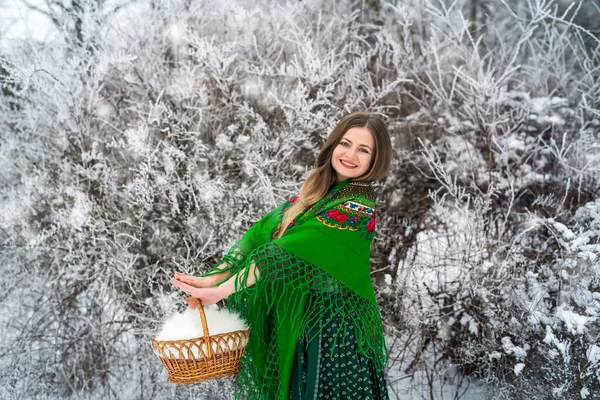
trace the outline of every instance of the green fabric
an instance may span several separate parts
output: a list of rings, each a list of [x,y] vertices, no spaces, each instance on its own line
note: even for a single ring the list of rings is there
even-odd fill
[[[332,314],[330,309],[323,311],[320,324],[314,328],[321,329],[316,336],[314,332],[303,332],[301,337],[296,347],[295,357],[291,377],[290,400],[309,400],[324,399],[347,400],[389,400],[386,382],[382,371],[377,371],[372,361],[361,354],[357,351],[356,329],[350,322],[344,340],[336,336],[338,326],[343,322],[340,314]],[[335,302],[339,300],[339,294],[330,294],[329,301]],[[308,302],[315,300],[315,295],[310,296]],[[336,339],[341,343],[336,346],[332,346]],[[315,340],[308,340],[314,336]]]
[[[293,362],[301,332],[312,332],[309,342],[319,335],[322,315],[325,310],[342,317],[342,322],[337,328],[335,346],[343,344],[350,325],[355,327],[355,339],[357,350],[361,355],[371,360],[378,371],[382,371],[388,358],[381,321],[370,276],[370,247],[375,231],[375,192],[370,183],[345,180],[333,186],[323,198],[295,218],[281,238],[274,239],[280,228],[283,213],[296,200],[297,196],[272,210],[251,227],[223,258],[231,272],[239,274],[236,283],[236,292],[229,297],[227,306],[241,314],[252,328],[249,342],[242,360],[242,370],[236,379],[236,399],[245,393],[248,399],[288,399]],[[244,287],[252,262],[257,268],[256,284]],[[330,294],[338,294],[340,301],[326,301]],[[318,301],[307,302],[307,298],[316,292]]]

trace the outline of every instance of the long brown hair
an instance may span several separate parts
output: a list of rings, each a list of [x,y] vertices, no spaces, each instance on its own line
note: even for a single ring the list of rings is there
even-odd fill
[[[337,183],[337,175],[331,164],[332,155],[333,151],[348,130],[355,127],[366,127],[374,137],[374,146],[373,155],[370,167],[362,176],[351,179],[355,181],[374,181],[383,179],[390,172],[392,161],[392,147],[389,133],[385,124],[380,118],[373,114],[361,112],[355,112],[343,117],[333,130],[319,152],[315,162],[315,168],[301,186],[299,198],[288,209],[284,215],[281,228],[276,237],[281,237],[292,220],[305,209],[311,206],[323,197],[333,185]]]

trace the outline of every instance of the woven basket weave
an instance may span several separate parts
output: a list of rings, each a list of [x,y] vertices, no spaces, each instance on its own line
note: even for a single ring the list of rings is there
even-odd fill
[[[197,300],[198,308],[203,329],[203,337],[183,340],[161,341],[153,337],[152,344],[155,351],[168,373],[169,382],[180,384],[191,384],[236,374],[240,369],[240,360],[249,338],[250,328],[211,336],[209,332],[205,313],[201,302]]]

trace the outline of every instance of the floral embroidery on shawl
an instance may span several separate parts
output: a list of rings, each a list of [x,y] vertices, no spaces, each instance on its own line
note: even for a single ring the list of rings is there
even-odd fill
[[[356,201],[348,200],[340,204],[332,210],[322,211],[322,205],[340,198],[358,198],[372,200],[374,205],[376,198],[376,194],[372,185],[367,182],[352,181],[340,189],[323,198],[308,209],[317,214],[316,219],[320,221],[325,225],[329,227],[343,230],[358,231],[363,239],[371,241],[375,235],[376,221],[376,213],[374,208],[368,205]],[[282,216],[279,221],[277,227],[272,234],[272,239],[276,238],[278,232],[280,232],[283,215],[288,208],[299,199],[299,194],[287,201],[282,210]],[[289,224],[287,230],[295,225],[296,219],[294,218]]]
[[[358,231],[365,240],[371,241],[374,237],[376,224],[375,214],[375,209],[367,205],[352,200],[348,200],[340,204],[333,209],[323,212],[316,216],[316,219],[329,227],[343,230]],[[366,197],[375,202],[376,196],[372,186],[358,182],[353,182],[343,187],[338,193],[332,193],[328,198],[332,200],[339,197],[359,196]]]

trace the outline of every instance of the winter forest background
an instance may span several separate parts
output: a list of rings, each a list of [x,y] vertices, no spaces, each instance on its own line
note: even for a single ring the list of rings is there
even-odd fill
[[[377,186],[377,228],[372,255],[372,271],[391,352],[387,375],[391,399],[600,399],[600,190],[600,8],[595,1],[506,0],[300,1],[207,0],[137,1],[49,0],[28,5],[17,0],[0,0],[1,8],[19,3],[42,14],[53,28],[44,40],[27,37],[1,42],[0,71],[0,399],[58,398],[139,399],[183,398],[231,399],[230,378],[192,386],[171,385],[149,342],[165,315],[184,307],[183,296],[169,281],[175,270],[198,274],[214,266],[226,250],[264,213],[294,195],[310,171],[320,147],[341,115],[360,109],[380,114],[388,123],[395,148],[391,174]]]

